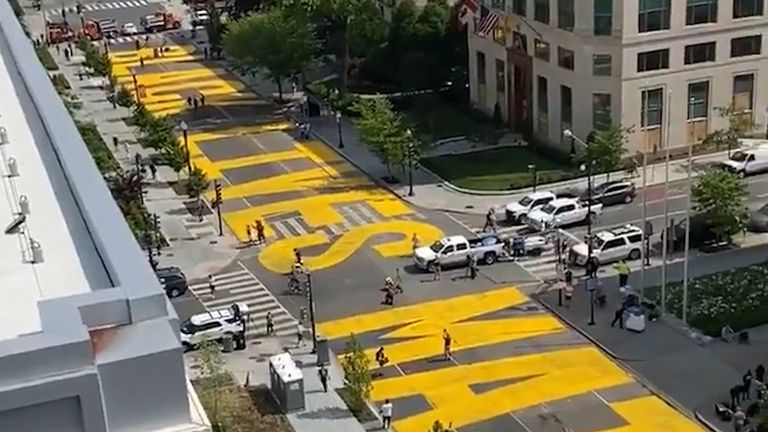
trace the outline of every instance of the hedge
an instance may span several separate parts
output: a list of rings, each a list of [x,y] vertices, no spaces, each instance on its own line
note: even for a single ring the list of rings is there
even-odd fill
[[[47,71],[55,71],[59,70],[59,67],[46,47],[36,47],[35,50],[40,61]]]

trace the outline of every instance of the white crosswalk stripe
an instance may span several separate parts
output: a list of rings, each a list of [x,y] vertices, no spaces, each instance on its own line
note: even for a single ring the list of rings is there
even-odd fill
[[[160,33],[156,33],[135,35],[121,36],[106,39],[99,41],[94,41],[93,44],[100,46],[106,41],[110,45],[122,44],[127,43],[131,43],[137,40],[144,41],[147,37],[151,40],[156,40],[182,31],[180,30],[170,30]]]
[[[138,8],[148,6],[150,2],[147,0],[126,0],[122,1],[93,3],[84,4],[81,9],[85,12],[116,9]],[[49,15],[62,15],[62,11],[65,10],[67,14],[73,14],[77,13],[77,8],[74,4],[63,8],[54,8],[46,11]]]
[[[245,303],[249,308],[248,339],[263,337],[266,330],[266,317],[268,312],[272,314],[275,334],[279,336],[291,336],[296,334],[297,322],[256,277],[244,267],[239,270],[214,275],[215,294],[211,297],[209,283],[206,281],[190,285],[190,289],[201,301],[208,310],[225,308],[235,303]]]

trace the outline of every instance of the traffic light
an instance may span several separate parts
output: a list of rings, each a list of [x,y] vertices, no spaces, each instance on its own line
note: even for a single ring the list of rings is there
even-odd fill
[[[409,141],[408,146],[408,158],[410,161],[414,161],[419,158],[418,157],[418,151],[414,143]]]
[[[78,2],[76,5],[76,13],[78,14],[82,14],[83,10],[83,8],[82,4]]]
[[[222,189],[221,184],[217,181],[214,182],[215,192],[215,199],[213,204],[217,207],[221,204],[222,200]]]

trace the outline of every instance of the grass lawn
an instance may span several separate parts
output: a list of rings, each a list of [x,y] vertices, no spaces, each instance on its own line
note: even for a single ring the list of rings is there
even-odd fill
[[[459,136],[470,136],[485,141],[494,137],[497,141],[501,134],[501,128],[490,121],[480,118],[480,115],[472,115],[453,102],[442,97],[431,95],[421,95],[393,101],[398,110],[408,122],[412,123],[416,133],[424,142],[433,142],[441,139]]]
[[[542,157],[527,147],[506,147],[453,156],[449,155],[421,159],[421,164],[455,186],[468,189],[481,190],[501,190],[516,189],[531,186],[534,181],[527,165],[534,164],[537,168],[538,184],[549,183],[576,177],[580,174],[571,170],[567,167]]]

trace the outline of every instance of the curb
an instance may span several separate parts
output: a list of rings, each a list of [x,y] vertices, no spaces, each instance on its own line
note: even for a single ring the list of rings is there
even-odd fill
[[[709,429],[714,432],[722,432],[717,428],[713,427],[710,422],[701,420],[698,411],[689,409],[683,406],[636,371],[630,366],[624,363],[626,361],[643,361],[637,360],[625,359],[617,355],[610,349],[596,339],[564,317],[553,308],[543,301],[537,295],[531,296],[548,311],[562,321],[569,327],[577,332],[584,337],[611,358],[616,360],[616,364],[630,374],[637,381],[646,388],[653,394],[658,397],[671,407],[690,418],[699,422]]]
[[[724,432],[723,430],[713,424],[701,414],[699,410],[695,410],[694,413],[696,419],[705,426],[713,432]]]

